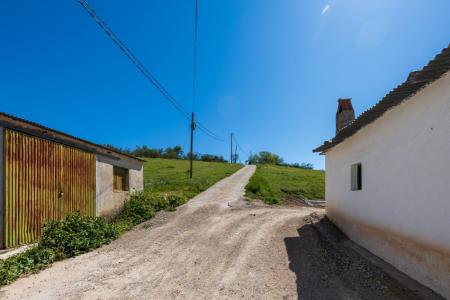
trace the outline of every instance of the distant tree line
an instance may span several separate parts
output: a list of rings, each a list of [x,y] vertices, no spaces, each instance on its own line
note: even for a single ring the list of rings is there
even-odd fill
[[[186,160],[190,159],[190,151],[185,154],[181,146],[177,146],[164,148],[151,148],[146,145],[140,146],[136,146],[134,150],[127,149],[123,149],[106,143],[105,147],[124,153],[132,155],[138,157],[150,158],[154,158],[177,159]],[[210,154],[193,153],[193,159],[198,161],[213,162],[226,162],[226,160],[221,156]]]
[[[313,164],[309,163],[285,163],[283,159],[283,158],[276,154],[266,151],[262,151],[257,154],[250,154],[250,155],[247,161],[248,164],[269,164],[276,165],[285,166],[304,169],[312,169],[314,168]]]

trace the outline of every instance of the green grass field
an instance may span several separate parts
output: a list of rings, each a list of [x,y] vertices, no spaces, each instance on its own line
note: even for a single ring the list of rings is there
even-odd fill
[[[193,179],[189,179],[189,161],[183,160],[159,159],[145,159],[144,170],[144,182],[145,190],[154,193],[170,193],[182,197],[184,201],[188,200],[211,186],[215,183],[239,170],[243,166],[236,164],[194,161],[194,174]]]
[[[246,187],[246,196],[255,199],[260,199],[269,204],[275,204],[283,201],[287,194],[294,194],[300,198],[315,199],[323,199],[325,187],[325,172],[316,170],[308,170],[297,168],[269,165],[258,165],[255,173]]]

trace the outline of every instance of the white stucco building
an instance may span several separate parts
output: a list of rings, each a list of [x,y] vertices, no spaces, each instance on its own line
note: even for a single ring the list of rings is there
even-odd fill
[[[353,120],[348,110],[345,115],[341,112],[351,109],[350,99],[340,99],[336,123],[338,127],[335,137],[313,151],[326,155],[326,209],[328,217],[352,239],[397,268],[445,297],[450,299],[450,47],[445,49],[420,71],[412,72],[406,81],[387,94],[380,102]]]

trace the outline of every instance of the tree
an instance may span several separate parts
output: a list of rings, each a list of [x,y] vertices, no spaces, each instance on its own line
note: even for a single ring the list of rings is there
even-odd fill
[[[310,163],[302,163],[300,166],[300,168],[304,169],[308,169],[312,170],[314,167],[314,165]]]
[[[223,156],[220,156],[208,154],[202,154],[200,158],[201,161],[210,162],[225,162],[225,158],[224,160]]]
[[[267,151],[262,151],[258,153],[260,154],[250,154],[250,155],[247,161],[250,164],[271,164],[278,165],[283,163],[283,159],[278,155]]]
[[[182,158],[183,152],[182,147],[178,145],[173,148],[173,149],[176,154],[176,155],[178,159]]]

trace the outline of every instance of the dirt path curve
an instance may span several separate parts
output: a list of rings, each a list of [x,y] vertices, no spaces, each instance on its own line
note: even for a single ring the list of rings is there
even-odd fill
[[[11,285],[2,289],[0,296],[6,299],[142,299],[234,299],[238,298],[273,299],[297,299],[296,274],[289,269],[289,262],[284,240],[288,236],[298,236],[296,229],[302,225],[303,218],[318,209],[308,208],[278,208],[268,207],[261,204],[247,204],[243,199],[244,187],[255,170],[255,166],[247,166],[231,176],[219,182],[181,207],[175,212],[161,212],[152,220],[138,227],[111,244],[84,255],[56,263],[52,267],[37,274],[20,279]]]

